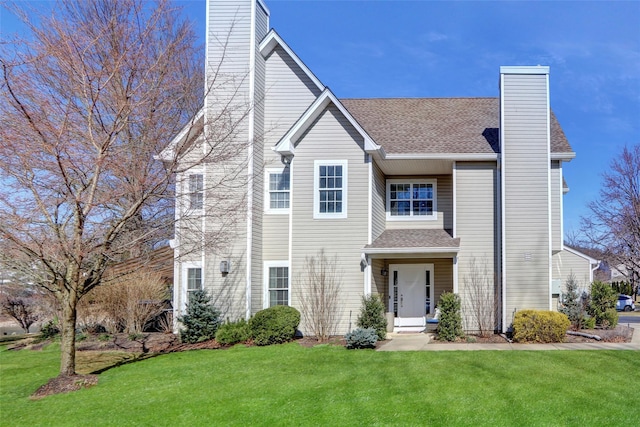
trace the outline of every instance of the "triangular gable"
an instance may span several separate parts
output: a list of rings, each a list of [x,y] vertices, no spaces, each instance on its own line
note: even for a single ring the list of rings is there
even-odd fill
[[[276,145],[272,150],[286,157],[295,155],[295,144],[311,125],[316,120],[329,104],[336,106],[343,115],[364,139],[364,148],[367,153],[378,152],[382,154],[382,148],[377,144],[373,140],[329,89],[325,88],[323,91],[289,130]]]
[[[184,127],[161,152],[157,157],[159,160],[166,161],[173,161],[177,154],[175,151],[177,146],[184,141],[195,137],[203,131],[204,115],[204,108],[201,108],[193,119],[188,122]]]
[[[301,60],[277,33],[274,29],[271,29],[259,45],[259,50],[262,56],[266,58],[275,48],[278,44],[320,90],[324,90],[326,88],[322,83]]]
[[[575,249],[565,245],[563,245],[563,250],[564,250],[587,260],[592,264],[596,264],[600,265],[601,261],[593,258]]]

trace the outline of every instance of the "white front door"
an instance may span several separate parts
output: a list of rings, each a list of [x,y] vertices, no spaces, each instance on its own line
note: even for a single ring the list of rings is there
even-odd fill
[[[395,326],[417,326],[424,325],[425,315],[433,312],[433,273],[434,269],[432,264],[398,264],[394,265],[390,265],[390,311],[394,311],[396,319]]]

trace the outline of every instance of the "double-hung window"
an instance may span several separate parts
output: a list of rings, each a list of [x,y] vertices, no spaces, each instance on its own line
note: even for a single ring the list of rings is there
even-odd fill
[[[393,220],[409,219],[416,220],[431,220],[436,219],[437,215],[436,204],[436,180],[394,180],[387,180],[387,218]]]
[[[347,160],[339,160],[337,161],[314,161],[314,218],[347,218]]]
[[[203,174],[191,174],[188,176],[189,196],[189,205],[190,209],[194,210],[198,210],[203,208],[203,199],[204,195],[203,180]]]
[[[271,213],[288,213],[290,205],[290,173],[288,168],[283,169],[267,169],[266,176],[267,200],[265,201],[266,205],[266,212]]]
[[[187,302],[190,302],[194,291],[202,290],[202,268],[187,268],[187,278],[186,276],[187,284]]]
[[[265,293],[265,307],[272,307],[278,305],[289,305],[289,298],[290,294],[289,283],[289,270],[287,261],[279,262],[266,262],[265,265],[266,286]]]

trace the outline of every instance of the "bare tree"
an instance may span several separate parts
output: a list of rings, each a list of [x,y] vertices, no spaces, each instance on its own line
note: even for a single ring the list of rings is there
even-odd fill
[[[194,45],[196,38],[189,23],[181,20],[168,0],[152,3],[141,0],[61,0],[50,16],[11,7],[31,31],[30,38],[3,44],[0,54],[0,167],[0,252],[3,262],[54,294],[62,307],[61,375],[75,375],[75,333],[78,301],[92,289],[105,282],[104,273],[110,265],[145,250],[159,240],[166,239],[175,222],[173,194],[177,187],[176,177],[203,163],[233,159],[247,147],[234,140],[240,122],[246,117],[238,103],[233,105],[234,112],[205,118],[201,112],[204,84],[202,50]],[[245,168],[239,160],[227,168],[214,184],[224,188]],[[209,89],[220,83],[213,76],[208,79]],[[187,221],[191,214],[186,210],[179,215]]]
[[[325,254],[323,249],[314,256],[305,258],[305,265],[297,280],[297,286],[299,293],[301,312],[306,327],[310,329],[319,342],[326,342],[336,331],[340,320],[339,293],[342,284],[341,279],[341,274],[337,269],[337,255],[329,259]]]
[[[29,333],[29,328],[42,317],[39,308],[39,301],[38,294],[22,286],[14,286],[9,289],[5,288],[0,296],[0,310],[5,314],[11,317],[18,323],[25,333]]]
[[[493,334],[496,328],[496,322],[499,317],[499,297],[495,289],[493,278],[493,273],[489,272],[486,260],[478,261],[475,257],[471,257],[469,265],[469,269],[463,280],[468,298],[466,298],[465,310],[470,316],[481,336],[485,337]]]
[[[589,203],[590,215],[582,218],[582,229],[590,244],[601,249],[610,266],[615,267],[620,264],[625,266],[630,280],[636,288],[640,282],[640,143],[630,148],[625,147],[619,155],[612,160],[608,172],[603,173],[603,184],[597,199]]]

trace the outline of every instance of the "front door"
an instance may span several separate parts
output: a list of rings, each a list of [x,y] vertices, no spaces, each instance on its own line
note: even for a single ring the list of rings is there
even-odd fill
[[[396,265],[390,265],[390,283],[391,287],[390,298],[390,310],[392,309],[395,314],[396,319],[395,326],[417,326],[424,325],[424,321],[425,315],[433,312],[432,302],[433,300],[433,264],[398,264]]]

